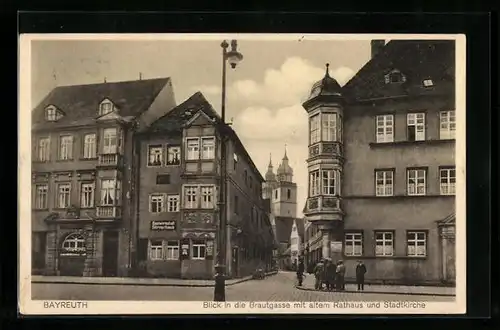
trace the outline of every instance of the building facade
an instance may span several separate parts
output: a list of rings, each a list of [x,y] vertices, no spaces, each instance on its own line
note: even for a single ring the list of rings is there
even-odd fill
[[[133,262],[134,247],[132,234],[135,210],[131,202],[134,197],[133,152],[135,135],[141,127],[145,127],[175,105],[170,78],[126,82],[57,87],[49,93],[33,111],[32,143],[33,147],[32,164],[32,268],[34,274],[88,276],[126,276]]]
[[[455,276],[454,238],[455,208],[455,64],[455,46],[453,41],[406,41],[398,40],[389,42],[374,40],[372,44],[372,58],[343,88],[327,73],[324,78],[313,86],[310,97],[303,105],[309,115],[309,195],[304,211],[308,220],[317,226],[321,234],[321,256],[345,260],[348,278],[354,279],[356,260],[363,259],[367,267],[366,281],[404,283],[408,284],[454,282]],[[310,237],[309,249],[318,244]]]
[[[137,219],[138,223],[139,252],[138,256],[141,266],[149,276],[201,279],[212,279],[216,262],[219,214],[218,194],[220,183],[220,169],[221,161],[220,146],[222,133],[227,135],[227,189],[226,206],[228,223],[227,234],[226,268],[229,276],[238,277],[249,275],[259,267],[270,269],[272,264],[273,238],[269,201],[262,198],[261,186],[264,180],[234,131],[220,122],[220,118],[201,93],[197,93],[156,121],[143,133],[138,141],[139,194]]]

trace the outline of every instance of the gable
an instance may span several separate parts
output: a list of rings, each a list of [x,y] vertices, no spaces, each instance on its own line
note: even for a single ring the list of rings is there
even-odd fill
[[[116,111],[113,111],[109,113],[104,115],[97,118],[98,121],[115,120],[123,120],[123,116],[122,118]]]
[[[186,127],[195,126],[203,126],[214,125],[214,123],[203,110],[199,110],[186,124]]]

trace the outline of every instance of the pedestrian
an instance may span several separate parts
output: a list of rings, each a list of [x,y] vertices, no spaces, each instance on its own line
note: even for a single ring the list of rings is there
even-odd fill
[[[367,271],[365,266],[362,260],[358,260],[358,263],[356,267],[356,278],[358,292],[360,290],[364,291],[364,280],[365,274]]]
[[[316,290],[320,290],[322,288],[323,276],[324,263],[323,260],[320,260],[315,267],[313,271],[313,272],[315,276],[315,288]]]
[[[326,275],[327,287],[329,291],[330,291],[334,290],[335,286],[335,282],[336,264],[330,258],[328,264],[328,265],[326,268]]]
[[[344,280],[345,272],[345,265],[344,265],[342,260],[339,260],[337,264],[336,270],[337,284],[336,284],[338,292],[339,291],[344,291],[345,289],[345,284]]]
[[[297,268],[297,273],[296,271],[298,282],[298,286],[302,286],[303,279],[304,275],[305,268],[304,263],[302,259],[300,259]]]

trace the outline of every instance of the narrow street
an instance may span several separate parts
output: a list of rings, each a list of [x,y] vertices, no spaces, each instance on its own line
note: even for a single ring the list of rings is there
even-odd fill
[[[37,300],[140,300],[145,301],[149,300],[162,301],[209,301],[213,300],[213,287],[181,287],[126,285],[110,285],[106,284],[100,285],[71,284],[32,283],[32,299]],[[455,297],[438,296],[362,293],[319,292],[295,289],[295,274],[290,272],[282,272],[259,281],[253,280],[226,287],[226,301],[378,301],[383,300],[445,302],[454,301]]]

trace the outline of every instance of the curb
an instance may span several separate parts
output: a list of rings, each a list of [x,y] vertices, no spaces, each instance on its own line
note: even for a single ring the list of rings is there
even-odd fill
[[[366,290],[362,291],[352,290],[345,290],[340,292],[345,293],[359,293],[363,294],[367,293],[374,294],[382,294],[403,295],[409,295],[430,296],[441,296],[456,297],[456,294],[435,293],[431,293],[425,292],[426,293],[406,292],[400,292],[378,291],[370,291]],[[310,288],[295,286],[296,289],[306,291],[323,292],[327,292],[325,291],[321,291]],[[332,291],[332,293],[339,292],[337,291]]]
[[[93,282],[71,281],[51,280],[53,281],[33,280],[30,282],[33,284],[69,284],[92,285],[100,285],[131,286],[152,286],[175,287],[214,287],[216,284],[186,284],[178,283],[180,284],[164,283],[135,283],[131,282],[119,283],[111,283]],[[230,286],[252,280],[254,279],[251,276],[229,282],[226,282],[225,286]],[[278,273],[269,273],[265,275],[266,277],[271,276]]]

